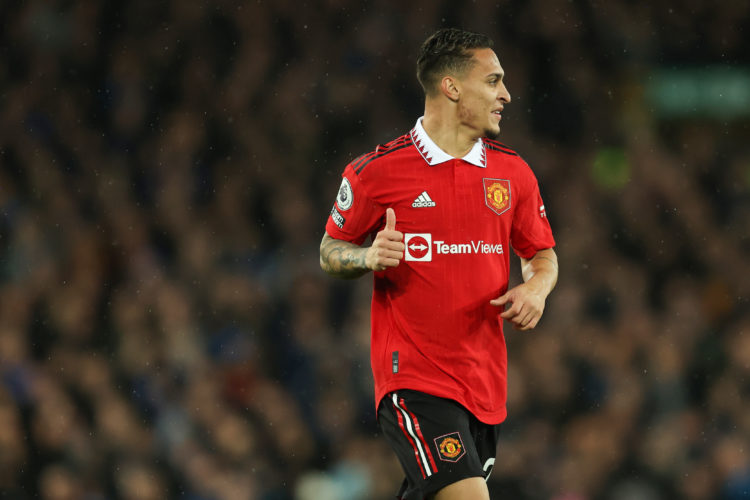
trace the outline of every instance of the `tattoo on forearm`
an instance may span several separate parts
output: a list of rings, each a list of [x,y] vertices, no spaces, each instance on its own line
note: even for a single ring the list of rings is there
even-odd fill
[[[366,250],[353,244],[326,237],[321,244],[320,251],[320,263],[324,271],[331,275],[343,278],[356,278],[368,272],[365,260]]]

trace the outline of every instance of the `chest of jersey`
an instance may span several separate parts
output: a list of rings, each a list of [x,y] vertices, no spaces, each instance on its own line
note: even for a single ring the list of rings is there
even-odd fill
[[[476,167],[461,160],[456,159],[433,166],[424,165],[402,170],[403,179],[399,180],[393,205],[397,216],[397,229],[405,234],[406,253],[405,260],[431,260],[440,256],[477,255],[500,255],[507,251],[514,206],[512,178],[498,169]]]

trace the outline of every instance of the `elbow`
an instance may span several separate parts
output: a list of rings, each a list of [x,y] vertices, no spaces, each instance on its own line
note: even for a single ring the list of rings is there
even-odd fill
[[[331,265],[331,264],[328,258],[328,255],[321,250],[319,261],[320,268],[328,275],[336,278],[340,277]]]
[[[331,252],[329,247],[332,239],[326,232],[323,237],[320,244],[319,249],[319,264],[321,269],[327,274],[331,276],[336,277],[336,273],[331,265],[330,258]]]
[[[331,273],[330,267],[327,262],[321,254],[319,261],[320,268],[325,272],[325,273],[330,275]]]
[[[330,274],[330,266],[328,260],[328,252],[325,251],[326,242],[326,238],[324,237],[320,244],[319,251],[319,264],[322,270],[328,274]]]

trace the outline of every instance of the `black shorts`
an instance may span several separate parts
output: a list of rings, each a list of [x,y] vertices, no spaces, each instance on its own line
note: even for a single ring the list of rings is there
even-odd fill
[[[497,443],[499,438],[499,425],[491,425],[480,422],[461,405],[454,401],[411,390],[400,390],[388,394],[380,401],[378,409],[378,422],[386,439],[396,454],[406,474],[406,478],[398,495],[401,500],[422,500],[446,486],[466,478],[475,477],[488,478],[495,460]]]

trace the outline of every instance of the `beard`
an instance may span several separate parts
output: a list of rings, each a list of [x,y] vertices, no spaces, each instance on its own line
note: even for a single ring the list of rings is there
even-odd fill
[[[501,131],[499,126],[498,124],[497,128],[486,128],[484,131],[484,136],[489,139],[496,140],[500,135],[500,131]]]

